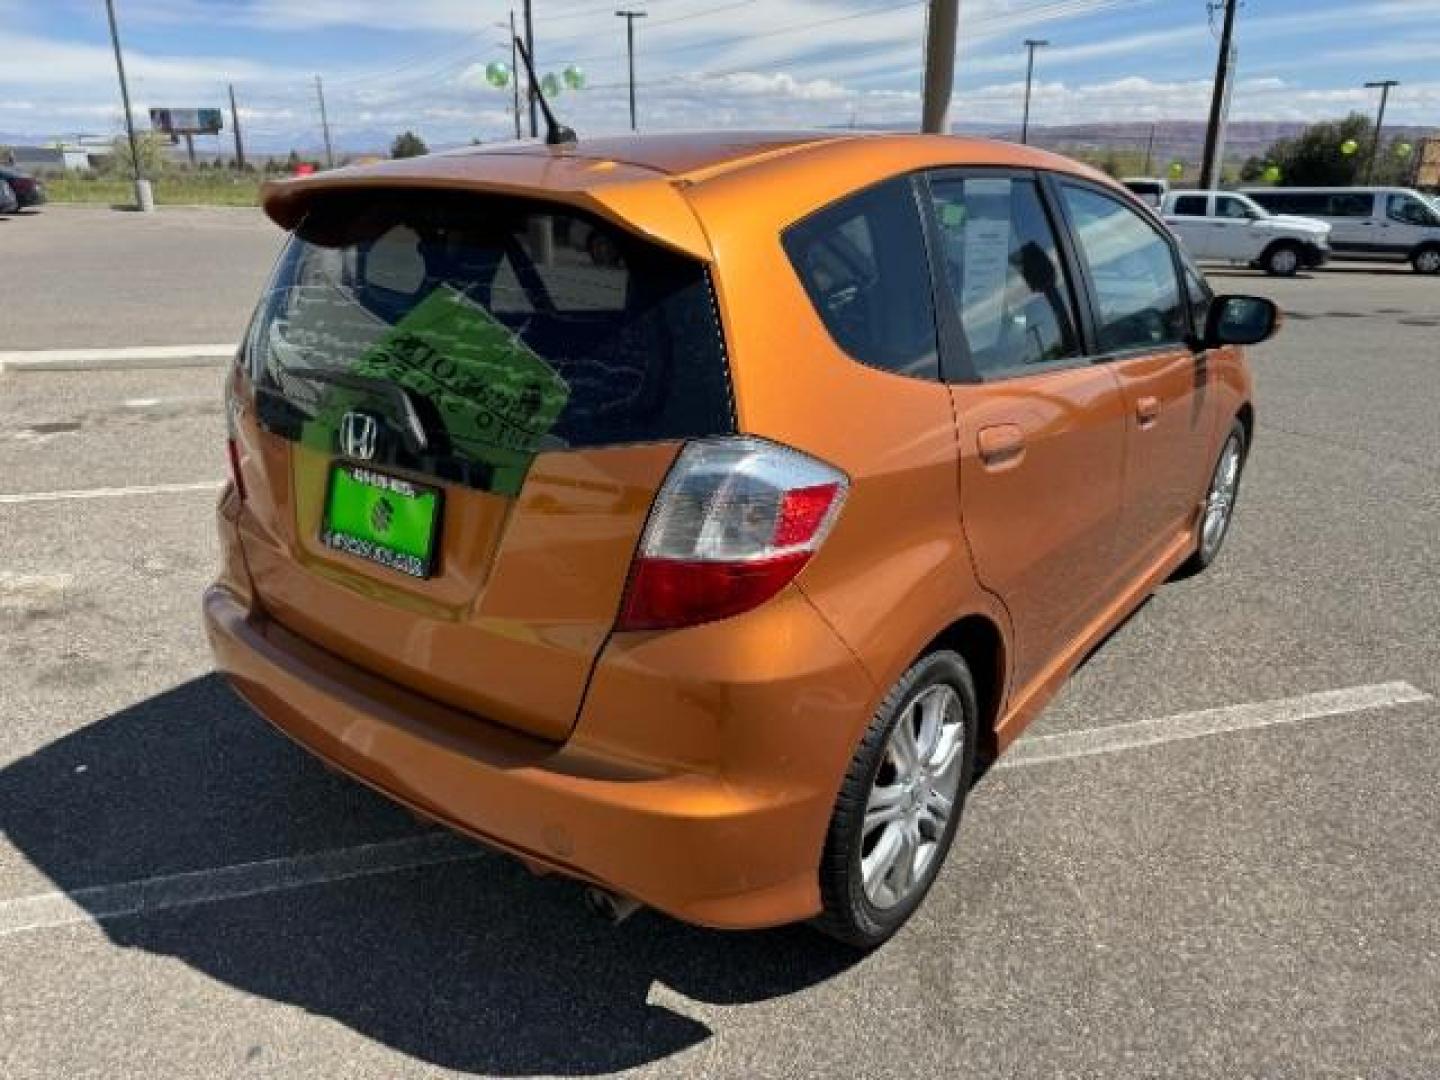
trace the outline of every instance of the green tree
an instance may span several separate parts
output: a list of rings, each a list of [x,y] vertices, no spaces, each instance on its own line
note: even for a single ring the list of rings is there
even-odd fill
[[[1281,140],[1273,145],[1265,156],[1280,169],[1280,184],[1288,186],[1339,186],[1359,183],[1363,178],[1373,144],[1374,126],[1370,118],[1362,114],[1353,113],[1342,120],[1321,122],[1310,125],[1297,138]],[[1356,147],[1353,153],[1346,154],[1344,148],[1351,141]]]
[[[1258,183],[1263,180],[1267,162],[1262,158],[1254,155],[1246,158],[1241,167],[1239,177],[1241,183],[1250,184]]]
[[[391,147],[391,157],[396,159],[417,157],[429,154],[429,149],[423,140],[413,132],[408,130],[395,139]]]
[[[143,132],[136,135],[136,148],[144,175],[152,178],[170,169],[171,163],[168,155],[169,139],[158,132]],[[113,152],[109,157],[107,172],[127,177],[134,175],[134,158],[128,136],[118,135],[112,141]]]

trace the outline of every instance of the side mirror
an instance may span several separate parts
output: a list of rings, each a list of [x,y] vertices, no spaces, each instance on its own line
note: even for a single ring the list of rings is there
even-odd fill
[[[1276,304],[1266,298],[1238,295],[1223,295],[1215,298],[1210,307],[1204,334],[1204,344],[1206,348],[1255,345],[1264,342],[1274,335],[1284,320]]]

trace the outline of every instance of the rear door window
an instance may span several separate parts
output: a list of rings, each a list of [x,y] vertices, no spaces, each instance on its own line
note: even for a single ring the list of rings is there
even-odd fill
[[[1173,213],[1178,216],[1185,216],[1206,217],[1208,212],[1206,196],[1181,196],[1175,200]]]
[[[1339,193],[1329,196],[1328,217],[1368,218],[1373,215],[1375,207],[1375,196],[1370,193]]]
[[[943,174],[932,176],[930,186],[944,275],[950,299],[959,315],[965,343],[972,365],[981,377],[1020,372],[1036,366],[1081,356],[1071,291],[1057,251],[1055,235],[1033,178]]]
[[[708,275],[704,266],[579,212],[518,200],[430,195],[416,197],[333,197],[312,210],[294,235],[253,324],[248,346],[261,420],[271,430],[330,452],[340,452],[340,425],[346,413],[359,408],[376,415],[383,430],[376,459],[485,490],[515,494],[535,453],[542,451],[717,435],[735,430],[727,367]]]
[[[788,228],[783,237],[783,245],[820,319],[838,345],[860,363],[908,376],[932,379],[939,378],[936,328],[925,238],[911,179],[902,176],[871,187],[832,205]]]

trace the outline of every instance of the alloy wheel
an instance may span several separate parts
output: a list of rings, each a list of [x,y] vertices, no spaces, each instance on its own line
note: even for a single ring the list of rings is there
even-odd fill
[[[958,693],[948,683],[927,687],[902,709],[890,735],[867,799],[861,841],[860,872],[866,897],[875,908],[885,910],[901,903],[926,884],[934,866],[959,794],[965,747],[964,709]]]
[[[1214,555],[1225,535],[1233,510],[1240,475],[1242,454],[1240,439],[1233,433],[1227,441],[1216,468],[1207,498],[1202,526],[1202,552],[1207,560]]]

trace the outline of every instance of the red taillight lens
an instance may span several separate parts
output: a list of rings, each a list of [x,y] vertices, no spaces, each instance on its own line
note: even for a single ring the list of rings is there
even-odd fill
[[[729,617],[748,611],[773,597],[790,582],[812,555],[807,551],[750,562],[710,562],[642,558],[636,561],[618,628],[622,630],[651,630],[682,627]]]
[[[227,451],[231,480],[241,501],[246,501],[246,491],[240,464],[240,453],[237,441],[233,438],[227,438]]]
[[[835,469],[798,452],[757,439],[741,438],[689,444],[682,452],[658,496],[636,557],[617,625],[620,630],[674,629],[728,617],[750,610],[773,597],[797,575],[818,548],[838,514],[849,487],[846,477]]]

